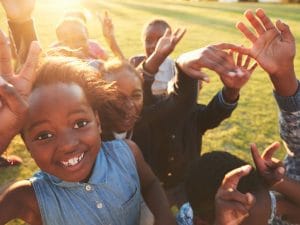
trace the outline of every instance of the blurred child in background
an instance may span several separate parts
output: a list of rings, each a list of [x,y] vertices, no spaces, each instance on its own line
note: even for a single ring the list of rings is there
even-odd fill
[[[156,20],[151,21],[145,25],[145,27],[142,32],[142,38],[143,46],[145,51],[144,55],[136,56],[130,58],[130,62],[136,67],[143,61],[151,56],[154,51],[159,40],[166,32],[172,32],[170,25],[164,20],[154,19]],[[168,93],[168,87],[171,88],[173,84],[171,81],[175,74],[175,62],[170,57],[166,57],[162,63],[160,64],[158,68],[151,68],[147,71],[145,67],[143,72],[147,72],[154,76],[154,81],[151,87],[152,93],[154,95],[164,95]]]

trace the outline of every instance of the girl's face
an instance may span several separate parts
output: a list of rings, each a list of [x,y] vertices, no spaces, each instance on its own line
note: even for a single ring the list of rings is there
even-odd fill
[[[143,95],[142,82],[140,78],[135,75],[131,74],[133,73],[127,69],[125,69],[119,74],[115,75],[116,79],[115,81],[117,86],[118,90],[126,96],[130,98],[134,104],[137,114],[138,115],[139,115],[142,109],[143,105]]]
[[[37,164],[42,170],[63,180],[73,182],[86,181],[89,177],[93,167],[95,160],[100,148],[101,142],[100,135],[101,131],[99,119],[97,115],[90,106],[82,88],[78,85],[74,83],[56,83],[35,88],[29,98],[29,117],[23,129],[23,139],[32,156]]]
[[[144,35],[144,47],[146,54],[147,57],[149,57],[154,51],[157,43],[160,38],[164,35],[165,31],[162,26],[158,26],[152,25],[146,28]]]

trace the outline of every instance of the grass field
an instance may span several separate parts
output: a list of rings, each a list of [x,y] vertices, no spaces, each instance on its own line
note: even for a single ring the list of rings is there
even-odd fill
[[[171,57],[176,58],[180,53],[205,46],[209,44],[221,42],[230,42],[243,44],[249,47],[249,43],[235,28],[235,23],[240,20],[245,21],[242,14],[246,8],[255,9],[259,7],[264,8],[273,20],[280,18],[289,24],[296,38],[298,53],[300,49],[300,5],[292,4],[287,5],[275,4],[243,3],[226,3],[171,0],[153,0],[149,1],[133,0],[86,0],[81,2],[77,1],[55,0],[38,0],[34,14],[36,27],[40,41],[44,49],[55,40],[55,26],[63,14],[64,10],[70,8],[84,7],[90,11],[88,23],[91,38],[98,39],[107,48],[101,35],[101,27],[95,16],[96,12],[110,11],[115,26],[115,30],[118,41],[126,56],[131,56],[143,52],[140,35],[144,23],[153,18],[164,18],[174,27],[187,27],[187,33],[174,52]],[[217,128],[206,133],[203,144],[203,151],[222,150],[230,151],[250,161],[249,148],[249,143],[254,142],[262,149],[275,140],[280,140],[277,122],[277,108],[272,95],[272,87],[266,74],[258,68],[245,88],[242,90],[238,107],[230,118]],[[21,138],[16,137],[5,154],[17,154],[24,158],[24,164],[15,168],[1,169],[0,176],[0,185],[5,185],[16,180],[29,177],[37,168],[22,144]],[[217,76],[210,72],[211,83],[204,86],[198,101],[206,104],[222,86]],[[0,28],[7,30],[4,14],[1,10]],[[300,75],[300,59],[298,54],[295,60],[296,73]],[[285,153],[283,147],[277,156],[282,157]],[[25,224],[15,221],[8,224]]]

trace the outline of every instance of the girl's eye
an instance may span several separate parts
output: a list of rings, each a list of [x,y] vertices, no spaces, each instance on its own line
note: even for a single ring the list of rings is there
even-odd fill
[[[140,100],[138,99],[142,98],[143,94],[142,96],[142,92],[138,91],[136,91],[132,93],[131,98],[134,100]]]
[[[53,137],[54,136],[50,133],[45,132],[40,134],[34,139],[39,140],[43,140],[48,139]]]
[[[143,96],[140,94],[134,94],[132,97],[132,99],[137,100],[141,98]]]
[[[82,120],[81,121],[77,121],[75,124],[74,128],[77,129],[83,127],[85,127],[88,123],[88,121]]]

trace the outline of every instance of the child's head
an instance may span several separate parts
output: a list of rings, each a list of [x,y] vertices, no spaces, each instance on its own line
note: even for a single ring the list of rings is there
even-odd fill
[[[116,90],[116,88],[99,79],[99,74],[97,73],[85,63],[68,58],[53,57],[44,62],[38,71],[36,80],[34,84],[32,92],[28,98],[29,112],[27,121],[22,131],[22,137],[27,147],[38,166],[44,171],[58,177],[63,180],[76,182],[83,181],[88,179],[92,169],[101,144],[101,140],[100,135],[102,130],[109,129],[115,129],[127,123],[130,116],[135,119],[135,113],[131,102]]]
[[[68,47],[72,49],[81,49],[86,52],[88,52],[88,32],[86,27],[84,23],[79,19],[68,17],[70,18],[64,18],[58,25],[56,29],[56,33],[58,41],[63,45]]]
[[[242,166],[248,164],[244,161],[229,153],[220,151],[216,151],[214,152],[206,153],[204,154],[192,164],[187,175],[186,184],[186,189],[188,201],[189,201],[193,210],[195,222],[198,219],[212,225],[215,217],[215,196],[221,184],[226,173],[234,169]],[[241,179],[238,185],[238,190],[243,193],[251,192],[256,198],[255,204],[251,210],[249,216],[240,224],[247,225],[255,224],[258,225],[268,225],[267,221],[270,216],[270,199],[268,190],[265,186],[255,170],[253,169],[249,174]]]
[[[134,104],[138,116],[142,110],[143,102],[143,79],[139,73],[130,63],[126,61],[121,61],[117,59],[105,63],[103,67],[102,72],[103,79],[109,82],[116,82],[116,85],[119,91],[131,99]]]
[[[157,19],[152,21],[151,21],[145,25],[145,28],[143,29],[142,36],[142,40],[144,44],[144,48],[146,53],[147,58],[148,57],[152,54],[155,49],[156,45],[158,41],[164,34],[167,29],[171,29],[170,25],[166,22],[166,21]]]

